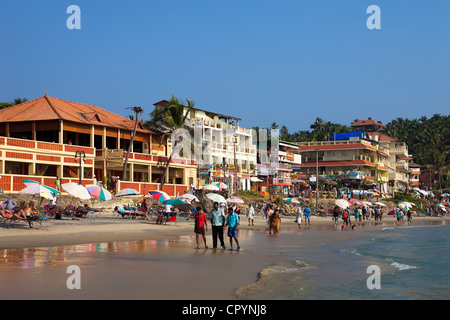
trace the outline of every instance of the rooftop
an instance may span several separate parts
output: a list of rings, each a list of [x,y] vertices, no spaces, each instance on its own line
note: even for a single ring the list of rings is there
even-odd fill
[[[381,142],[395,141],[399,141],[398,139],[390,136],[386,134],[379,131],[374,131],[376,132],[366,132],[367,136],[372,140],[378,141]]]
[[[380,122],[378,122],[370,118],[366,120],[360,120],[350,125],[352,127],[368,126],[375,125],[379,126],[384,128],[386,126]]]
[[[110,127],[132,131],[134,130],[135,121],[111,112],[96,106],[82,103],[68,101],[52,97],[46,95],[17,105],[0,110],[0,119],[5,123],[53,120],[65,120],[83,124]],[[139,120],[137,130],[138,132],[151,133],[151,131],[145,129]]]
[[[205,112],[206,114],[210,114],[214,116],[218,116],[220,118],[225,118],[229,119],[238,120],[239,121],[243,119],[235,117],[234,117],[221,114],[209,111],[203,109],[195,108],[191,108],[194,110]],[[161,101],[154,103],[155,107],[163,106],[168,105],[166,104],[170,101],[165,100],[161,100]]]

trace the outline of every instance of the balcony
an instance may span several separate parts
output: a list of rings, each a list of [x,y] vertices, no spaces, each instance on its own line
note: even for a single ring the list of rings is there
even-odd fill
[[[406,147],[404,146],[400,146],[398,147],[394,147],[389,149],[390,156],[391,155],[397,155],[402,154],[400,155],[408,156],[408,151]]]
[[[91,147],[72,145],[47,142],[6,137],[0,137],[0,146],[4,149],[12,149],[15,151],[22,151],[26,153],[49,153],[57,155],[68,155],[73,156],[76,151],[84,151],[86,154],[86,156],[95,156],[95,148]]]

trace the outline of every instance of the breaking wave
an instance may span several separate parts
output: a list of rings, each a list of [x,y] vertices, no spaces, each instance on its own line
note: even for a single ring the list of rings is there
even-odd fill
[[[299,277],[301,273],[310,270],[315,269],[316,267],[300,260],[296,260],[292,265],[274,265],[266,267],[258,273],[258,277],[256,281],[248,285],[243,286],[235,290],[235,295],[240,298],[251,299],[265,299],[280,290],[280,284],[284,281],[300,281]],[[296,285],[297,290],[302,290],[301,285]],[[291,287],[290,285],[285,287]]]

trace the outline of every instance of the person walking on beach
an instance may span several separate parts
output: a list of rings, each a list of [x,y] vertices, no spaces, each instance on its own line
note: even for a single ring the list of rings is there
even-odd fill
[[[211,212],[209,217],[211,222],[212,229],[213,245],[213,249],[217,249],[217,239],[219,238],[220,243],[223,249],[225,250],[226,246],[225,245],[223,236],[223,232],[225,225],[225,220],[226,218],[223,212],[224,211],[219,210],[219,205],[216,201],[214,204],[214,208]]]
[[[240,246],[237,237],[237,228],[239,224],[239,218],[238,213],[234,212],[233,208],[228,208],[228,214],[226,218],[226,225],[228,226],[228,230],[227,234],[229,238],[230,242],[230,250],[233,250],[233,238],[235,241],[237,246],[237,250],[240,250]]]
[[[337,226],[339,218],[340,211],[338,207],[339,206],[335,206],[334,210],[333,211],[333,217],[335,225],[335,229],[337,229]]]
[[[251,226],[255,225],[253,223],[254,213],[255,215],[254,209],[252,204],[250,204],[247,209],[247,213],[246,213],[248,220],[248,226],[253,225]]]
[[[305,218],[305,226],[306,224],[310,225],[310,210],[309,206],[306,206],[304,210]]]
[[[411,225],[412,221],[412,214],[411,210],[408,210],[407,213],[407,224],[410,225]]]
[[[348,221],[349,213],[348,209],[345,209],[342,214],[343,223],[343,227],[345,225],[346,230],[347,228],[349,223]]]
[[[302,231],[301,222],[302,224],[302,218],[303,214],[301,206],[298,206],[297,208],[297,212],[296,221],[298,225],[298,231]]]
[[[271,230],[273,230],[274,234],[279,234],[279,227],[281,220],[280,210],[277,207],[274,212],[271,219],[270,223],[269,234],[271,234]]]
[[[199,236],[201,235],[203,239],[206,250],[208,248],[206,239],[206,235],[205,235],[208,229],[207,226],[207,218],[201,207],[198,207],[195,214],[194,213],[195,224],[194,231],[196,235],[196,237],[197,247],[194,249],[199,249]]]

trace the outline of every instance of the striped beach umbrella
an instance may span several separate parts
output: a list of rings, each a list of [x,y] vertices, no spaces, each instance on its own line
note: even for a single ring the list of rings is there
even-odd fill
[[[214,202],[222,203],[226,203],[226,199],[222,196],[218,194],[214,193],[208,193],[210,194],[206,194],[206,197]]]
[[[169,199],[163,202],[163,204],[176,205],[190,205],[190,203],[179,198],[175,198],[177,199]]]
[[[193,200],[197,202],[199,202],[199,200],[195,195],[189,194],[182,194],[184,195],[180,196],[180,199],[187,201],[193,201]]]
[[[32,184],[19,191],[19,193],[26,194],[36,194],[44,198],[48,199],[52,199],[54,198],[54,194],[47,188],[46,187],[39,184]]]
[[[226,184],[222,182],[217,182],[219,183],[214,183],[213,185],[218,187],[220,190],[227,189],[228,189],[228,185],[226,185]]]
[[[170,196],[166,193],[162,191],[149,191],[149,195],[150,195],[154,198],[158,200],[159,202],[163,203],[168,200],[171,199]]]
[[[239,203],[243,204],[244,202],[242,198],[235,196],[233,196],[225,200],[229,203]]]
[[[283,199],[284,201],[296,204],[297,204],[301,203],[297,200],[293,198],[287,198]]]
[[[220,189],[217,185],[211,184],[206,184],[202,186],[203,189],[213,191],[219,191]]]
[[[115,196],[121,197],[120,196],[136,195],[140,195],[140,192],[134,189],[130,188],[126,188],[119,191]]]
[[[107,201],[112,199],[112,197],[111,193],[104,188],[94,184],[90,184],[92,185],[86,185],[86,188],[91,196],[95,197],[101,199],[99,200]]]
[[[58,193],[62,193],[58,190],[41,184],[37,181],[33,180],[25,179],[23,181],[24,185],[28,187],[28,186],[39,185],[40,185],[46,188],[52,192],[53,194]]]

